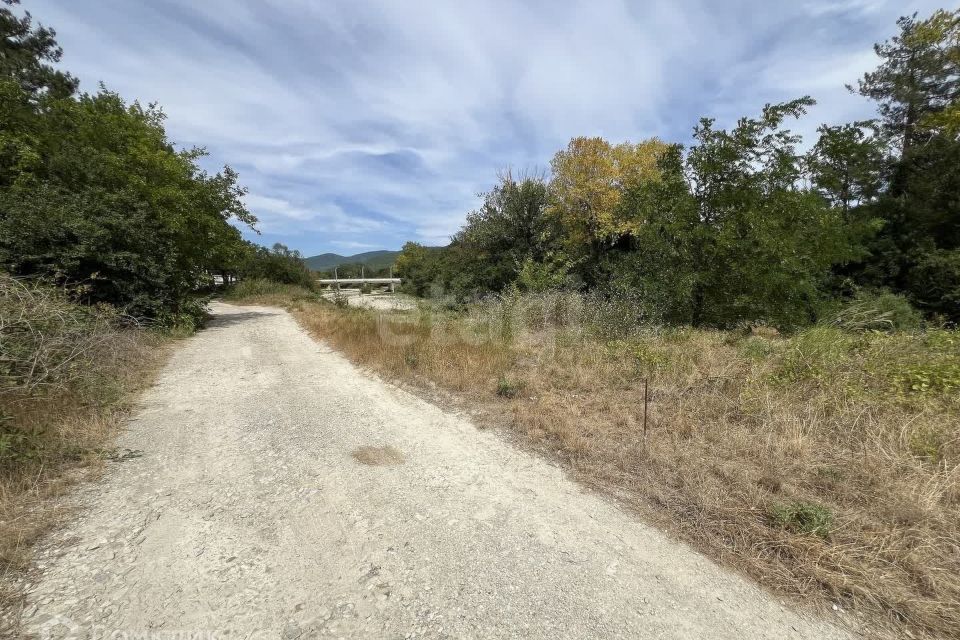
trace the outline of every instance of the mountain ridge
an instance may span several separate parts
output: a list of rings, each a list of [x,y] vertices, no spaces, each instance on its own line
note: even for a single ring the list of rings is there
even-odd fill
[[[359,263],[374,269],[381,269],[391,266],[401,251],[381,250],[375,250],[347,256],[334,253],[326,253],[304,258],[304,262],[310,270],[319,271],[331,269],[346,264],[355,264]]]

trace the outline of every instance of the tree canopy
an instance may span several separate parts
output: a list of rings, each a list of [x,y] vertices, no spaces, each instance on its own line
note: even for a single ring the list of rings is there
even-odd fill
[[[503,175],[445,250],[433,251],[408,243],[397,264],[400,272],[420,296],[436,290],[463,299],[511,288],[573,287],[629,291],[650,316],[669,322],[723,326],[760,321],[795,327],[815,320],[838,299],[868,288],[902,294],[934,320],[960,322],[960,26],[960,11],[939,10],[926,19],[902,17],[895,37],[875,47],[881,63],[852,89],[876,101],[879,119],[822,125],[808,151],[788,125],[805,114],[814,101],[808,97],[765,106],[757,116],[742,118],[729,128],[718,128],[710,117],[699,120],[688,148],[651,138],[638,144],[614,143],[598,137],[575,137],[553,157],[549,179]]]
[[[266,271],[270,266],[252,266],[259,257],[276,267],[277,259],[291,260],[243,241],[238,226],[253,226],[257,220],[243,205],[244,190],[230,166],[211,176],[199,166],[204,149],[177,150],[166,136],[163,111],[156,105],[127,104],[119,95],[102,87],[96,94],[77,93],[77,80],[53,66],[62,56],[53,30],[34,23],[29,13],[19,15],[13,10],[16,0],[5,0],[0,9],[0,202],[0,267],[17,276],[42,276],[71,288],[82,301],[114,304],[137,316],[168,320],[195,308],[189,301],[213,274]],[[305,269],[298,259],[282,273],[284,278],[301,278]]]

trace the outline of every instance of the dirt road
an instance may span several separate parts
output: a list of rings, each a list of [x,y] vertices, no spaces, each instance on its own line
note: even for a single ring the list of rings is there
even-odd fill
[[[307,336],[286,313],[274,309],[216,304],[214,323],[180,347],[118,444],[132,452],[72,498],[80,509],[74,521],[47,540],[37,558],[43,576],[29,595],[24,626],[41,637],[112,638],[515,638],[846,638],[827,623],[801,617],[745,580],[639,522],[565,478],[561,470],[510,445],[500,437],[361,372],[336,353]]]

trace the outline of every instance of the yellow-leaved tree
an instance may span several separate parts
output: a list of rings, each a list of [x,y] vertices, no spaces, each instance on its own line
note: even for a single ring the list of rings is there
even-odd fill
[[[642,222],[622,215],[619,206],[623,193],[628,189],[648,181],[659,179],[658,161],[670,146],[655,137],[637,144],[627,143],[613,145],[599,137],[577,137],[570,140],[567,148],[558,152],[551,161],[552,175],[548,213],[558,221],[569,256],[576,260],[588,257],[603,247],[614,243],[621,237],[634,233]]]

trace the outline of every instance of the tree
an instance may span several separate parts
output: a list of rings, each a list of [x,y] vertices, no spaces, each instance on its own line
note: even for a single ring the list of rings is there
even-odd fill
[[[551,162],[552,173],[549,212],[558,223],[567,254],[581,266],[594,264],[604,249],[613,246],[622,238],[636,231],[642,221],[618,215],[618,206],[625,190],[647,181],[658,179],[657,162],[669,146],[655,138],[636,144],[625,143],[614,146],[602,138],[579,137],[571,140],[566,149],[558,152]]]
[[[760,118],[742,118],[731,131],[714,129],[711,119],[703,119],[694,130],[695,143],[687,156],[686,171],[696,203],[699,230],[691,252],[695,276],[691,304],[693,323],[726,326],[745,320],[765,320],[786,326],[803,324],[813,318],[832,266],[856,257],[856,246],[843,224],[842,216],[817,194],[801,187],[805,166],[795,147],[800,139],[782,126],[786,118],[799,118],[814,101],[808,97],[785,103],[765,106]]]
[[[166,137],[161,109],[133,104],[128,107],[118,95],[104,90],[98,94],[67,98],[42,97],[43,108],[16,134],[28,149],[12,167],[8,165],[6,183],[0,183],[0,265],[17,275],[42,275],[67,284],[82,284],[85,301],[114,303],[137,315],[156,317],[178,314],[207,272],[220,270],[241,245],[240,233],[229,221],[252,225],[256,219],[244,208],[235,172],[228,168],[212,177],[197,166],[203,150],[174,151]],[[5,110],[0,120],[16,118]],[[23,104],[13,100],[2,102],[3,106]]]
[[[700,220],[696,201],[692,195],[684,173],[683,148],[679,145],[672,145],[659,160],[660,180],[641,182],[626,191],[620,205],[624,217],[644,220],[633,235],[629,251],[610,253],[604,263],[605,280],[614,288],[632,292],[643,307],[642,316],[661,322],[690,325],[694,320],[694,301],[703,284],[704,272],[710,267],[704,263],[705,245],[709,240],[710,228]]]
[[[315,285],[315,276],[306,265],[300,252],[296,250],[291,250],[281,243],[275,243],[270,249],[252,243],[244,242],[243,253],[235,272],[241,278],[254,278],[270,280],[274,282],[298,285],[311,290]]]
[[[847,217],[853,208],[875,201],[884,189],[890,164],[885,140],[877,134],[874,121],[861,121],[837,126],[822,125],[818,130],[820,137],[806,157],[811,179],[818,192],[834,206],[840,207]]]
[[[882,222],[882,228],[868,244],[869,254],[854,274],[860,284],[890,288],[903,293],[927,312],[941,314],[955,321],[960,320],[953,285],[959,278],[953,253],[960,248],[960,179],[960,11],[939,10],[925,20],[918,20],[916,15],[899,19],[900,33],[890,41],[875,46],[882,61],[876,70],[866,74],[859,84],[859,93],[877,100],[886,133],[899,143],[900,155],[891,163],[882,195],[858,213],[861,220],[869,216]]]
[[[77,89],[78,81],[67,73],[55,69],[52,64],[60,61],[63,52],[57,44],[55,31],[40,25],[34,26],[29,11],[19,18],[10,8],[0,8],[0,77],[11,78],[15,80],[23,91],[34,101],[42,95],[58,98],[68,97]],[[9,7],[19,4],[19,0],[1,0]]]
[[[914,146],[923,142],[944,127],[951,129],[956,136],[957,103],[960,98],[960,10],[949,11],[940,9],[926,20],[918,20],[916,14],[898,19],[900,33],[888,41],[876,44],[874,49],[883,62],[875,71],[866,73],[858,83],[857,91],[862,95],[877,101],[879,111],[888,134],[900,142],[901,157],[906,158]]]
[[[515,178],[510,171],[500,173],[498,184],[483,196],[484,200],[480,208],[468,214],[466,224],[454,237],[452,244],[461,248],[463,252],[472,252],[485,263],[486,283],[477,283],[490,291],[499,291],[515,280],[526,262],[542,262],[552,248],[555,233],[552,222],[546,215],[547,197],[547,184],[541,176],[522,176]]]
[[[414,242],[406,242],[396,260],[396,267],[397,275],[403,278],[403,289],[417,296],[426,296],[430,294],[430,287],[441,277],[439,260],[441,250],[433,249]]]

